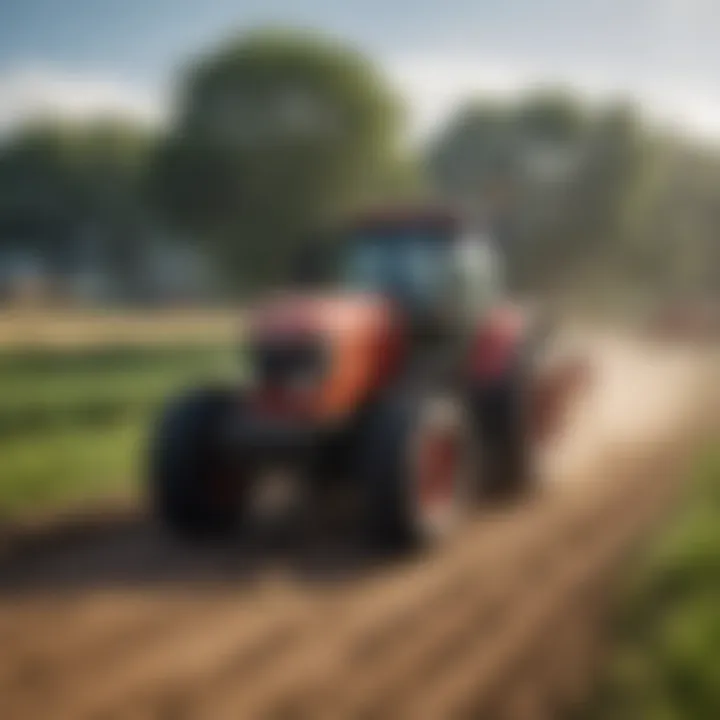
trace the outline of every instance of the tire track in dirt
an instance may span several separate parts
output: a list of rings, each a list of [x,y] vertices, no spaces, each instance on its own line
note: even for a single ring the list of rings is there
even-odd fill
[[[674,350],[653,356],[642,346],[613,338],[593,338],[589,343],[598,365],[597,390],[576,410],[571,433],[548,449],[542,463],[546,480],[538,496],[519,507],[484,511],[471,526],[430,555],[384,566],[368,565],[349,548],[315,548],[278,558],[252,554],[245,547],[191,550],[173,545],[142,524],[98,541],[54,549],[0,568],[0,706],[3,719],[58,718],[187,719],[391,717],[541,717],[544,708],[581,696],[612,572],[625,551],[669,501],[677,473],[672,469],[696,441],[692,423],[709,402],[707,360]]]

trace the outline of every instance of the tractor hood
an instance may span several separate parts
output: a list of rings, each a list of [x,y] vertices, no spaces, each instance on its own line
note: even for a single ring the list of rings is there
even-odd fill
[[[289,294],[267,300],[251,311],[248,340],[254,355],[258,375],[257,392],[261,404],[292,409],[294,414],[319,420],[339,419],[352,414],[367,399],[392,377],[404,354],[405,342],[404,323],[391,304],[379,297],[356,294],[316,296]]]
[[[288,294],[266,300],[251,310],[249,320],[250,334],[253,339],[279,340],[285,338],[315,336],[331,338],[347,334],[354,335],[357,339],[383,331],[388,332],[390,326],[395,324],[395,314],[388,302],[375,296],[358,294],[314,295]]]

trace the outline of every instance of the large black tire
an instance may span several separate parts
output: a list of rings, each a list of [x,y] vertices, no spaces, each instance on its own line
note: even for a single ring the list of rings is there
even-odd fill
[[[428,403],[439,398],[429,393],[396,392],[377,405],[367,421],[360,439],[357,478],[362,499],[364,535],[372,548],[383,553],[409,550],[435,542],[445,536],[457,526],[468,507],[472,474],[471,463],[472,437],[471,424],[463,406],[456,400],[442,399],[452,405],[450,424],[455,426],[461,451],[457,476],[453,480],[452,504],[442,522],[431,524],[421,508],[416,472],[412,461],[413,450]]]
[[[229,417],[241,410],[237,391],[219,388],[209,388],[193,391],[170,402],[160,418],[151,444],[149,481],[154,514],[171,532],[184,538],[195,539],[228,535],[236,526],[240,516],[242,486],[220,441],[222,428]]]
[[[532,489],[535,479],[535,465],[533,455],[530,421],[530,368],[526,358],[520,358],[496,385],[483,392],[478,406],[479,422],[479,441],[482,447],[481,485],[487,495],[496,498],[512,498],[524,494]]]

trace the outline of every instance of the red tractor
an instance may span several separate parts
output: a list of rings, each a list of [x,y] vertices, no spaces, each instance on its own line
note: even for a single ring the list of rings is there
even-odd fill
[[[197,389],[171,402],[161,419],[153,443],[150,481],[156,514],[174,531],[188,537],[227,531],[241,523],[269,468],[291,468],[296,483],[319,501],[341,482],[353,491],[366,536],[383,547],[415,545],[447,534],[477,499],[488,493],[516,494],[533,484],[532,436],[535,360],[546,333],[539,323],[504,303],[495,253],[485,239],[448,212],[396,210],[364,216],[344,229],[331,286],[274,297],[250,311],[246,338],[252,377],[245,387]]]

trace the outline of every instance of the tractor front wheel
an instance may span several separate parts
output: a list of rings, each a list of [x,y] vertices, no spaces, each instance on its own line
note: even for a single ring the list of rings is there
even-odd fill
[[[157,518],[176,535],[192,539],[227,534],[236,526],[241,508],[242,485],[236,476],[237,472],[223,446],[222,433],[227,421],[241,410],[237,391],[229,389],[212,388],[193,391],[170,402],[160,419],[151,444],[149,482],[154,512]]]

